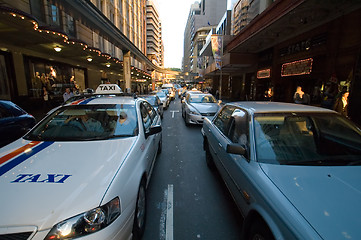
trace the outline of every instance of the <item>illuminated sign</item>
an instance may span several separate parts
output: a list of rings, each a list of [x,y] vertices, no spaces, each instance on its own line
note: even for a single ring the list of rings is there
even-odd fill
[[[257,78],[260,79],[266,78],[270,78],[271,74],[271,69],[262,69],[264,70],[259,70],[257,73]]]
[[[282,65],[281,74],[282,77],[287,76],[302,75],[309,74],[312,72],[312,68],[313,60],[314,59],[310,58],[308,59],[307,59],[286,63]]]

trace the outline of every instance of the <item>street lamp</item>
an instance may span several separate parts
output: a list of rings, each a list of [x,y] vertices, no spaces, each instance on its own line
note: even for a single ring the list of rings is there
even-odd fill
[[[63,49],[61,47],[57,46],[55,46],[54,49],[56,52],[59,52]]]

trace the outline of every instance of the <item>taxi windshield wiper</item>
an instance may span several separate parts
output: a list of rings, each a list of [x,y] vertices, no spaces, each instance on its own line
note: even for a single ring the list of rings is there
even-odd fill
[[[111,138],[118,138],[129,137],[133,137],[136,135],[130,134],[117,134],[119,135],[115,135],[108,137]]]

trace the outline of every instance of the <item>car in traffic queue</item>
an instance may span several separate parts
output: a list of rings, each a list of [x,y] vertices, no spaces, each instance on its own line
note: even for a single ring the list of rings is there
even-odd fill
[[[163,109],[166,110],[169,106],[170,102],[169,98],[165,92],[163,91],[157,91],[156,94],[159,98],[161,101],[163,105]]]
[[[6,100],[0,100],[0,148],[12,142],[21,137],[32,128],[37,123],[35,118],[13,102]]]
[[[204,93],[196,91],[189,91],[186,95],[182,102],[182,116],[186,125],[195,124],[201,125],[205,117],[213,117],[218,111],[220,107],[221,102],[216,100],[212,94]]]
[[[226,104],[213,119],[205,119],[202,130],[207,163],[210,168],[217,169],[244,218],[241,239],[361,239],[361,210],[359,206],[361,199],[361,131],[355,124],[332,110],[310,106],[286,103],[266,102],[237,102]]]
[[[146,95],[139,95],[139,97],[143,98],[149,102],[159,114],[162,119],[163,117],[164,112],[163,108],[163,104],[160,99],[156,94],[148,94]]]
[[[140,239],[144,231],[146,215],[146,191],[157,154],[161,152],[162,146],[161,119],[156,110],[145,99],[125,96],[110,96],[103,97],[91,97],[70,103],[55,110],[47,116],[22,138],[0,149],[0,189],[3,193],[1,203],[0,238],[43,240],[62,239]]]
[[[175,91],[174,84],[169,83],[167,84],[163,84],[161,88],[162,90],[164,89],[168,90],[166,94],[168,94],[171,102],[173,100],[175,99]]]

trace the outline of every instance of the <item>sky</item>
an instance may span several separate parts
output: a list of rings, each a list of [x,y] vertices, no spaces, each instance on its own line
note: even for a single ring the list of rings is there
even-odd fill
[[[165,68],[181,68],[182,64],[183,50],[183,40],[185,27],[191,5],[197,0],[153,0],[156,4],[160,17],[162,24],[162,35],[164,46],[164,53],[165,57],[164,64]]]

